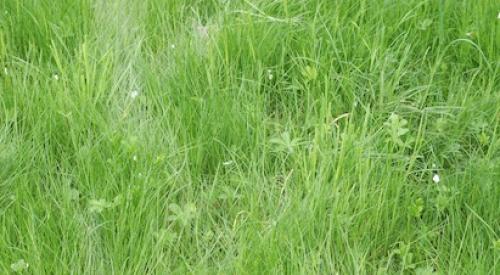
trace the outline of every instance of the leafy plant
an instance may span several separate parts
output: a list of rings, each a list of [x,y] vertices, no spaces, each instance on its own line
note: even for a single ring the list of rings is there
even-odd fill
[[[396,144],[401,147],[409,147],[413,139],[411,138],[403,138],[409,133],[409,129],[407,127],[408,121],[402,118],[398,114],[392,113],[384,124],[389,137],[388,141]]]
[[[423,20],[418,23],[418,29],[423,30],[423,31],[428,29],[433,23],[432,19],[427,18]]]
[[[188,203],[181,207],[177,204],[173,203],[171,204],[170,204],[168,208],[170,212],[170,214],[167,218],[167,220],[172,222],[176,222],[182,226],[183,227],[187,227],[196,216],[197,211],[196,206],[192,203]]]
[[[308,65],[303,68],[301,74],[302,72],[303,77],[308,81],[314,81],[318,77],[318,73],[316,68]]]
[[[412,216],[416,218],[420,218],[424,209],[424,202],[422,198],[417,198],[411,205],[409,209]]]
[[[436,186],[437,190],[437,194],[435,198],[434,197],[434,202],[435,206],[439,213],[443,212],[450,207],[451,207],[452,203],[454,200],[457,193],[455,190],[451,189],[445,185],[444,184],[440,184]]]
[[[286,152],[289,154],[293,154],[295,150],[296,147],[300,144],[300,140],[298,139],[291,138],[289,133],[288,132],[284,132],[280,135],[274,137],[270,139],[270,142],[273,146],[273,150],[277,152]]]
[[[402,270],[410,270],[415,269],[416,265],[414,262],[414,255],[411,251],[411,245],[407,243],[399,242],[398,247],[392,250],[392,254],[396,256],[397,256],[400,261],[400,265]]]

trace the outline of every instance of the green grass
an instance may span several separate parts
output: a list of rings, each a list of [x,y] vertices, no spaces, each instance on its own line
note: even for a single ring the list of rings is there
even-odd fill
[[[63,274],[500,274],[500,18],[500,4],[494,0],[435,1],[341,0],[9,0],[0,2],[0,273]]]

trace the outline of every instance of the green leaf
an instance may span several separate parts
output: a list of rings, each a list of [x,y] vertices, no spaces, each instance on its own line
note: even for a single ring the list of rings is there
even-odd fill
[[[307,79],[305,80],[311,81],[316,80],[317,76],[318,78],[318,73],[316,68],[309,66],[305,66],[302,71],[302,75]]]
[[[426,30],[432,25],[433,21],[433,20],[428,18],[426,19],[425,19],[418,24],[418,29],[422,30]]]
[[[398,145],[401,147],[408,147],[413,140],[414,139],[408,138],[406,140],[406,142],[401,139],[401,138],[409,133],[409,129],[404,127],[408,124],[408,121],[399,117],[399,115],[392,113],[384,124],[385,127],[387,132],[390,137],[389,141]]]
[[[182,209],[178,204],[173,203],[169,205],[169,210],[174,213],[166,218],[168,221],[177,222],[181,224],[181,225],[185,227],[189,225],[192,219],[194,219],[196,216],[197,209],[195,204],[191,203],[187,203]]]
[[[412,215],[412,216],[417,218],[421,217],[421,215],[424,209],[424,202],[422,198],[418,198],[410,207],[410,212]]]
[[[299,145],[300,142],[299,139],[293,139],[291,138],[289,133],[288,132],[284,132],[279,136],[277,136],[270,139],[270,143],[274,145],[274,151],[279,152],[287,152],[290,154],[294,153],[295,149],[295,147]]]

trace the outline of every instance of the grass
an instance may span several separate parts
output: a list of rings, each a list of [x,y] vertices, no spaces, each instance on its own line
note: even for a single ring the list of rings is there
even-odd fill
[[[500,274],[500,18],[497,0],[435,1],[239,0],[234,1],[198,0],[57,0],[13,0],[0,2],[0,273],[55,274]]]

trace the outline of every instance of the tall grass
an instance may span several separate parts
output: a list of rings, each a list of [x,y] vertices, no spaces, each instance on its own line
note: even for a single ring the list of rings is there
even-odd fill
[[[128,0],[68,0],[52,1],[14,0],[0,2],[0,271],[34,274],[278,274],[496,274],[500,269],[500,34],[499,5],[493,0],[463,1],[408,1],[244,0],[240,1]]]

